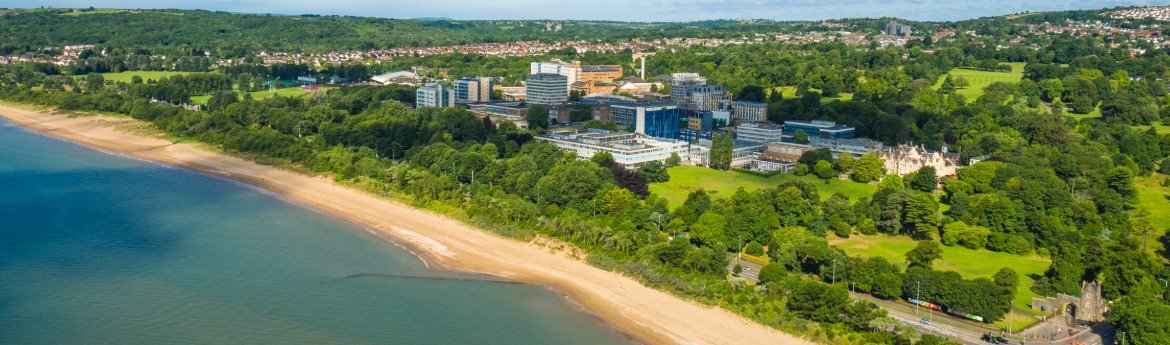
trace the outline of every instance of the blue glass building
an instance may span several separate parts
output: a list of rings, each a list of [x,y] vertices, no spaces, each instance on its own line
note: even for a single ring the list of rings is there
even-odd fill
[[[612,103],[611,107],[612,119],[616,124],[627,126],[633,132],[657,138],[676,139],[680,137],[680,128],[681,110],[677,105],[666,103],[649,104],[645,103]]]

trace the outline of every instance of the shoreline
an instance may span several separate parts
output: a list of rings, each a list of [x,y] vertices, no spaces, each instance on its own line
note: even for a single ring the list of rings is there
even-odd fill
[[[70,117],[69,113],[27,109],[15,104],[0,102],[0,115],[14,125],[45,135],[115,154],[191,171],[244,184],[301,206],[351,223],[418,256],[428,268],[492,276],[505,281],[547,286],[621,334],[647,344],[674,343],[714,344],[751,343],[812,344],[807,340],[767,327],[723,309],[704,305],[644,286],[640,282],[620,274],[593,267],[561,250],[557,250],[538,244],[505,238],[445,216],[341,185],[326,177],[315,177],[214,152],[199,144],[178,143],[145,134],[133,133],[120,127],[149,125],[127,117],[92,115]]]

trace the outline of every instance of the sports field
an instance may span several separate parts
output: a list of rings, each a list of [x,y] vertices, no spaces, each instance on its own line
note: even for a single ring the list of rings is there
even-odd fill
[[[287,97],[294,97],[306,94],[310,92],[300,87],[294,87],[290,88],[285,88],[273,90],[270,90],[251,92],[246,93],[251,94],[252,98],[258,100],[270,98],[276,95]],[[191,99],[192,103],[197,104],[206,104],[210,98],[210,95],[202,95],[198,96],[192,96]],[[245,92],[239,92],[241,98]]]
[[[1155,231],[1151,238],[1156,238],[1165,232],[1170,230],[1170,188],[1162,186],[1163,181],[1170,179],[1170,176],[1155,173],[1150,176],[1139,176],[1135,178],[1135,183],[1138,193],[1138,210],[1149,212],[1149,219]],[[1161,246],[1157,242],[1153,246]]]
[[[713,198],[720,198],[729,196],[742,186],[747,192],[776,186],[784,182],[798,180],[816,184],[822,197],[826,198],[839,192],[854,200],[860,197],[869,196],[876,190],[876,186],[852,181],[833,179],[828,184],[812,175],[798,176],[790,174],[781,174],[769,177],[765,177],[734,171],[725,171],[696,166],[678,166],[669,169],[670,181],[663,183],[655,183],[650,185],[650,191],[668,200],[673,208],[682,204],[688,194],[695,190],[703,189],[711,193]]]
[[[957,93],[965,97],[969,102],[981,96],[985,87],[996,82],[1015,83],[1019,82],[1023,76],[1024,63],[1007,63],[1012,66],[1012,72],[999,72],[975,70],[958,68],[950,70],[949,74],[953,79],[962,76],[969,82],[968,87],[957,89]],[[944,75],[939,78],[934,85],[936,89],[941,86],[946,76]]]
[[[1031,297],[1039,297],[1030,289],[1035,280],[1029,275],[1042,275],[1050,263],[1050,259],[1034,254],[1025,256],[982,250],[973,250],[958,246],[940,246],[943,250],[942,258],[934,262],[933,266],[936,270],[957,272],[966,279],[982,277],[991,277],[1002,268],[1009,267],[1016,271],[1020,278],[1013,304],[1016,315],[1013,319],[1013,328],[1017,329],[1035,323],[1030,307]],[[913,239],[903,236],[872,235],[868,236],[855,235],[847,239],[832,237],[829,243],[842,249],[850,256],[867,257],[882,257],[894,264],[905,267],[905,253],[914,248],[916,243]],[[995,323],[999,327],[1006,327],[1007,320]]]

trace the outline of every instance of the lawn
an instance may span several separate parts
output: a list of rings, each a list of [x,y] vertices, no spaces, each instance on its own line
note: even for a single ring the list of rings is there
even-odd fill
[[[247,94],[251,94],[252,98],[258,100],[270,98],[276,95],[287,97],[295,97],[304,95],[310,92],[300,87],[295,87],[293,88],[284,88],[280,89],[251,92],[247,92]],[[192,103],[197,104],[206,104],[211,96],[209,95],[203,95],[199,96],[192,96],[191,99]],[[241,97],[246,92],[240,92]]]
[[[797,98],[796,91],[797,91],[795,86],[779,86],[772,89],[772,92],[780,92],[782,98],[786,99],[790,99]],[[853,99],[853,93],[848,93],[842,92],[836,97],[824,97],[821,99],[821,103],[828,103],[834,100],[849,101]]]
[[[669,169],[670,181],[662,183],[655,183],[650,185],[650,191],[668,200],[672,206],[676,207],[682,204],[690,192],[700,189],[704,189],[711,193],[713,198],[727,197],[741,187],[748,191],[772,187],[784,182],[797,180],[815,183],[824,199],[839,192],[854,200],[858,198],[871,195],[876,189],[874,185],[834,179],[827,184],[812,175],[800,176],[789,174],[780,174],[769,177],[765,177],[734,171],[725,171],[696,166],[678,166]]]
[[[1149,212],[1149,219],[1155,231],[1151,238],[1157,238],[1162,234],[1170,229],[1170,188],[1162,187],[1162,182],[1170,178],[1170,176],[1155,173],[1150,176],[1140,176],[1135,178],[1135,183],[1138,193],[1138,209]],[[1160,245],[1151,241],[1155,247]]]
[[[982,95],[985,87],[995,82],[1016,83],[1020,81],[1023,76],[1024,63],[1007,63],[1012,66],[1012,72],[999,72],[975,70],[958,68],[950,70],[949,74],[952,78],[963,77],[969,82],[969,86],[957,90],[957,93],[965,97],[968,101],[972,101]],[[946,77],[945,75],[939,78],[935,85],[936,88],[940,87]]]
[[[1042,275],[1051,263],[1049,259],[1035,254],[1025,256],[981,250],[973,250],[958,246],[942,246],[943,251],[942,258],[934,262],[934,268],[943,271],[953,271],[968,279],[983,277],[991,277],[1002,268],[1009,267],[1016,271],[1021,278],[1014,300],[1015,314],[1012,328],[1016,329],[1035,322],[1034,313],[1030,308],[1031,297],[1038,297],[1030,288],[1035,281],[1030,275]],[[905,267],[904,254],[915,247],[916,242],[908,237],[879,235],[867,236],[856,235],[846,239],[832,237],[829,243],[843,249],[848,255],[863,257],[882,257],[895,264]],[[1006,327],[1007,320],[993,324],[997,327]]]
[[[136,75],[140,77],[145,81],[150,80],[157,80],[166,77],[177,75],[189,74],[190,72],[160,71],[123,71],[125,72],[107,73],[103,73],[101,74],[106,80],[129,83],[131,82],[132,77]]]

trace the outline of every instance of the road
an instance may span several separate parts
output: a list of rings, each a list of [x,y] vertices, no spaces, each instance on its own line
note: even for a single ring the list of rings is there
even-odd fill
[[[932,334],[956,340],[964,344],[974,345],[989,344],[981,339],[984,333],[992,333],[987,329],[975,330],[954,326],[965,322],[936,311],[930,313],[927,308],[922,308],[918,311],[921,316],[914,314],[913,310],[904,310],[912,307],[898,304],[894,301],[881,300],[867,294],[851,293],[854,299],[862,299],[872,302],[887,311],[887,315],[926,334]],[[1115,345],[1115,327],[1107,323],[1100,323],[1078,333],[1074,336],[1052,341],[1040,340],[1036,341],[1020,340],[1011,340],[1010,344],[1031,345],[1049,345],[1056,344],[1079,345]],[[737,261],[743,268],[739,276],[757,281],[761,265],[746,260]],[[733,255],[730,261],[729,272],[737,262]],[[929,322],[922,322],[925,317]]]

